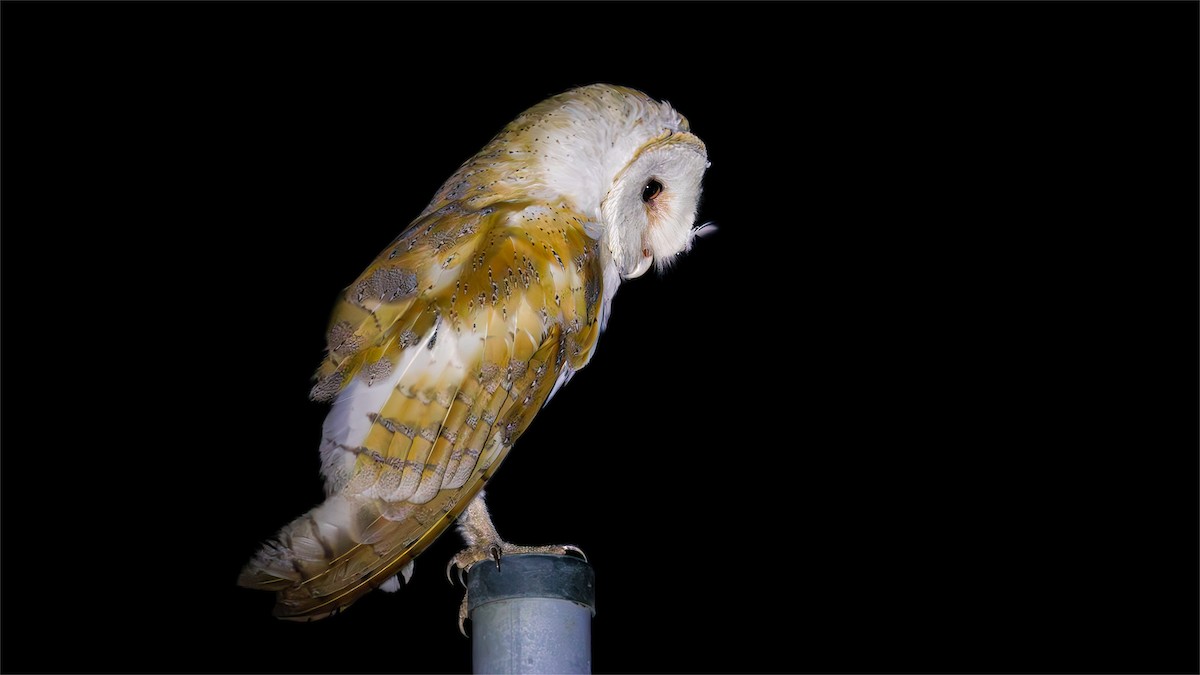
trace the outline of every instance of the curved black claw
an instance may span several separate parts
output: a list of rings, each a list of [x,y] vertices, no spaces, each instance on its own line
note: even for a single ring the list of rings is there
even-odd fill
[[[457,565],[456,560],[452,558],[449,562],[446,569],[446,574],[448,582],[453,586],[454,584],[454,580],[451,576],[451,568],[457,568],[457,574],[459,583],[465,587],[466,587],[466,582],[463,576],[464,572],[463,568]]]
[[[588,562],[588,559],[586,555],[579,547],[571,545],[563,545],[564,552],[564,556],[569,553],[574,553],[585,562]]]
[[[491,556],[494,560],[496,564],[497,571],[500,571],[501,564],[502,550],[498,545],[492,544],[489,548],[489,552]]]

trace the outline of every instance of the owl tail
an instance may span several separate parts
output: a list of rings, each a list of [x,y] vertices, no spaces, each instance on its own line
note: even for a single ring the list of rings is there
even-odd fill
[[[287,525],[258,551],[243,570],[237,582],[241,587],[278,592],[274,615],[287,620],[311,621],[337,614],[373,588],[394,592],[411,578],[415,553],[408,532],[412,523],[382,519],[378,503],[373,500],[353,500],[335,495]]]

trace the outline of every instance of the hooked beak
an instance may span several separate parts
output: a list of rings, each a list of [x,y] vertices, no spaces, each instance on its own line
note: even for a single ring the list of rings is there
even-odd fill
[[[641,258],[636,267],[632,270],[623,272],[621,275],[623,279],[631,279],[639,277],[649,269],[653,262],[653,255],[646,255]]]

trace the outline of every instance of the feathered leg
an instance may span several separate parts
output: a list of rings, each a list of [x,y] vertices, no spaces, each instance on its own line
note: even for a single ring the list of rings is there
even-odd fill
[[[476,563],[486,560],[493,560],[499,570],[502,556],[529,553],[563,555],[570,551],[578,554],[586,560],[582,550],[572,545],[520,546],[503,541],[499,536],[484,501],[484,492],[481,490],[458,519],[458,528],[468,546],[453,557],[448,566],[447,571],[456,566],[460,571],[467,570]],[[464,623],[468,615],[468,600],[465,592],[459,610],[459,630],[465,635]]]

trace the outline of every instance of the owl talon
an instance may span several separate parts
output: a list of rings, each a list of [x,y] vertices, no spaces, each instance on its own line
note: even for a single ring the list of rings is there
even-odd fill
[[[465,637],[469,639],[469,637],[465,630],[465,621],[468,617],[468,602],[466,592],[464,596],[459,608],[458,625],[461,634]]]
[[[465,589],[466,585],[466,581],[463,576],[465,571],[456,558],[452,558],[449,562],[446,568],[446,576],[449,583],[453,586],[454,584],[454,579],[451,575],[451,570],[456,568],[457,572],[458,581]]]

